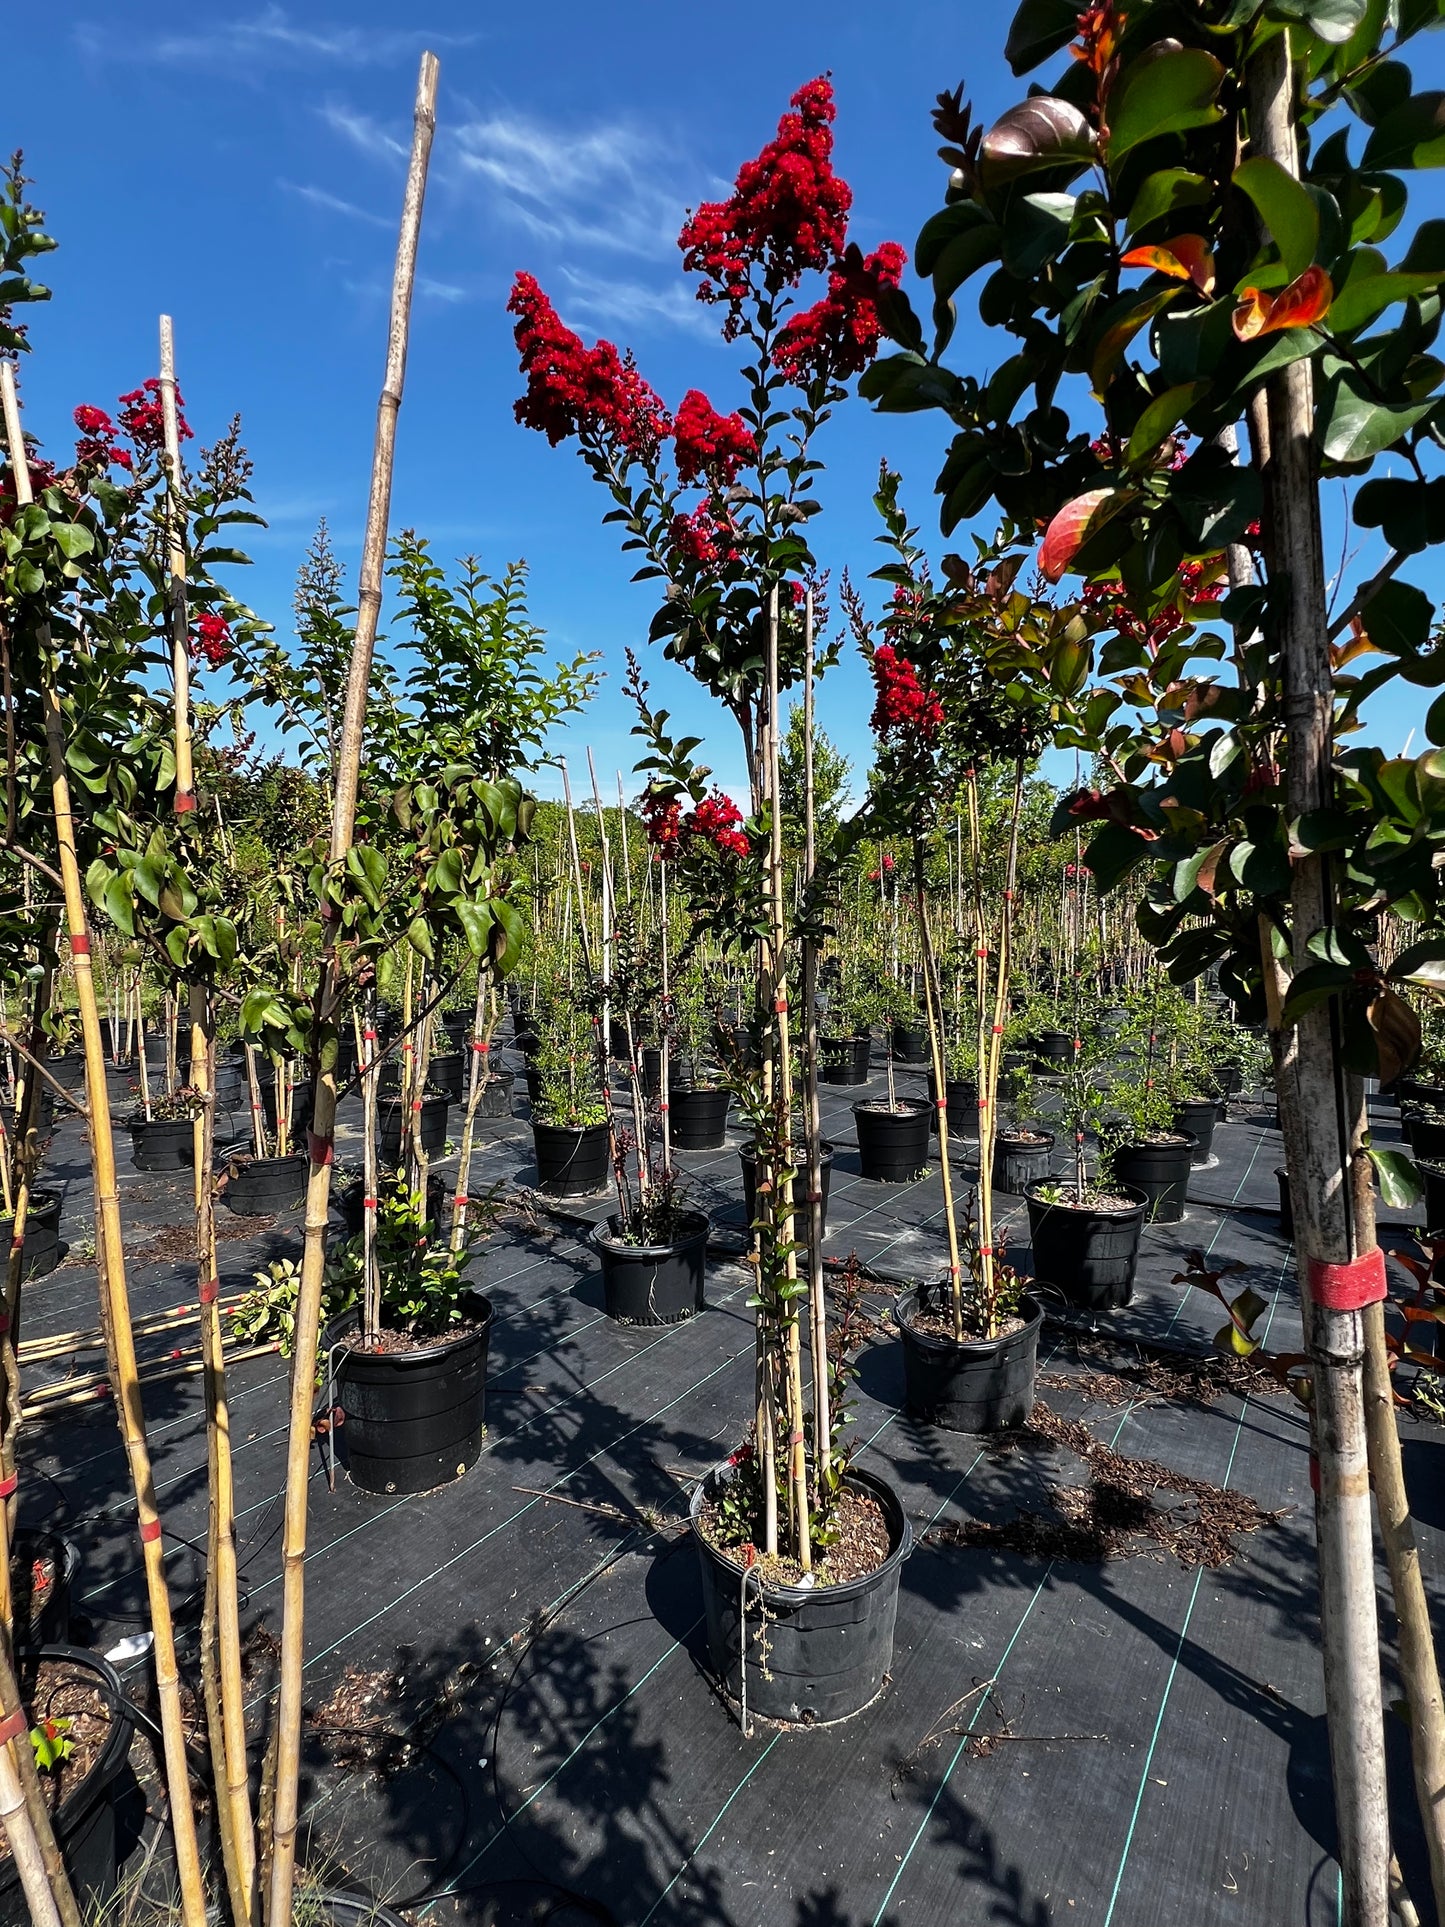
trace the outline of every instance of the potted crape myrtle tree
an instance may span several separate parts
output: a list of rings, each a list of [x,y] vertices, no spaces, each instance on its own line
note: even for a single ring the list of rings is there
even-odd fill
[[[1009,996],[1014,902],[1024,784],[1046,713],[1027,691],[995,683],[987,673],[987,651],[993,634],[1050,635],[1057,614],[1012,588],[1017,567],[981,559],[977,573],[959,567],[945,585],[936,585],[898,502],[898,476],[884,468],[876,498],[892,560],[876,573],[894,592],[876,628],[854,604],[854,629],[872,670],[877,695],[872,720],[878,746],[869,805],[879,820],[909,839],[940,1151],[949,1272],[942,1281],[925,1280],[899,1300],[896,1315],[903,1342],[907,1407],[915,1417],[959,1430],[990,1430],[1021,1423],[1031,1409],[1041,1307],[1001,1256],[993,1199],[995,1121]],[[944,998],[925,870],[926,839],[959,800],[965,805],[968,827],[968,890],[974,970],[957,988],[958,1010],[967,1009],[977,1078],[973,1099],[979,1142],[979,1179],[973,1204],[961,1226],[949,1153],[951,1123]],[[980,804],[980,772],[993,763],[1006,768],[1012,808],[1000,870],[987,875]]]
[[[708,1605],[709,1647],[716,1672],[758,1712],[826,1720],[855,1712],[879,1691],[887,1671],[907,1524],[890,1488],[847,1460],[829,1397],[828,1331],[820,1278],[799,1278],[794,1179],[790,903],[784,885],[780,768],[783,692],[805,678],[814,653],[808,520],[816,508],[814,436],[873,351],[903,257],[890,243],[867,256],[847,240],[848,189],[831,168],[833,90],[823,78],[799,88],[772,141],[741,169],[731,194],[690,214],[679,240],[702,301],[722,309],[724,338],[744,346],[743,407],[725,415],[694,388],[671,416],[633,364],[604,341],[589,349],[564,326],[532,277],[519,275],[510,301],[527,385],[517,416],[556,442],[576,438],[643,575],[664,585],[651,634],[738,722],[751,797],[733,892],[709,913],[717,941],[757,958],[753,1011],[762,1062],[744,1106],[757,1136],[759,1209],[752,1254],[758,1327],[756,1421],[743,1447],[694,1494],[693,1518]],[[652,782],[695,811],[709,794],[706,775],[668,732],[663,712],[642,715]],[[804,1111],[811,1172],[820,1135],[813,1105]],[[807,275],[822,277],[821,298],[804,307],[798,290]],[[811,1412],[804,1398],[804,1311],[811,1368]]]
[[[1086,859],[1101,891],[1131,882],[1141,930],[1179,983],[1213,968],[1242,1019],[1268,1024],[1306,1309],[1324,1667],[1346,1922],[1384,1922],[1391,1874],[1372,1522],[1372,1487],[1391,1576],[1417,1792],[1438,1910],[1445,1908],[1445,1714],[1391,1409],[1370,1164],[1390,1197],[1398,1173],[1368,1135],[1363,1079],[1408,1071],[1417,1025],[1401,987],[1440,981],[1443,711],[1429,697],[1421,752],[1390,757],[1357,735],[1369,693],[1401,675],[1428,693],[1445,673],[1430,595],[1412,581],[1411,557],[1435,544],[1441,366],[1432,356],[1445,270],[1436,223],[1407,220],[1409,175],[1436,162],[1434,92],[1418,92],[1404,54],[1435,8],[1299,7],[1267,0],[1186,10],[1160,4],[1054,13],[1030,1],[1016,13],[1008,54],[1019,73],[1070,50],[1058,73],[988,129],[974,127],[960,93],[940,97],[937,119],[952,176],[919,250],[938,322],[933,345],[901,298],[887,316],[902,351],[871,371],[870,388],[884,407],[945,409],[952,437],[942,482],[946,528],[997,503],[1024,528],[1047,523],[1038,563],[1051,580],[1073,571],[1106,619],[1098,642],[1014,664],[1059,702],[1062,744],[1103,759],[1093,784],[1064,800],[1061,823],[1092,825]],[[1015,336],[1019,380],[979,385],[945,366],[959,286],[980,266],[1002,258],[980,305],[985,321]],[[1325,487],[1382,546],[1329,597],[1320,504]],[[1386,910],[1413,926],[1411,941],[1388,962],[1370,946]],[[1084,373],[1099,404],[1075,422],[1069,372]]]

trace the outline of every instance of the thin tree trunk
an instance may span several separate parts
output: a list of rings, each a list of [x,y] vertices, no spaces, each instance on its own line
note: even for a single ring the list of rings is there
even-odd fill
[[[291,1381],[283,1545],[283,1623],[277,1719],[277,1754],[268,1927],[291,1927],[298,1822],[304,1652],[304,1575],[314,1373],[323,1289],[337,1094],[334,1060],[316,1064],[302,1268],[297,1299]],[[417,248],[435,118],[438,63],[433,53],[422,54],[414,114],[414,130],[394,276],[386,371],[379,405],[356,623],[336,777],[329,856],[332,868],[342,866],[352,845],[372,663],[381,600],[397,419],[402,395]],[[339,996],[336,924],[327,922],[317,1016],[331,1025]]]
[[[815,1493],[821,1498],[831,1465],[832,1427],[827,1350],[827,1313],[823,1260],[822,1141],[818,1070],[819,1043],[816,1004],[817,946],[806,936],[802,948],[804,1117],[807,1175],[810,1340],[813,1398]],[[814,690],[815,650],[813,589],[806,591],[805,618],[804,739],[804,873],[810,925],[817,911],[811,900],[816,878],[816,808],[814,754]]]

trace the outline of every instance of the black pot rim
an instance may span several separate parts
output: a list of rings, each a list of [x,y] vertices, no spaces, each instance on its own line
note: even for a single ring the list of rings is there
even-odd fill
[[[759,1580],[763,1597],[785,1606],[798,1606],[821,1597],[841,1599],[854,1598],[876,1588],[910,1556],[914,1545],[912,1529],[903,1505],[891,1486],[876,1475],[851,1465],[844,1475],[846,1481],[863,1488],[880,1500],[886,1515],[894,1515],[902,1526],[896,1536],[892,1534],[893,1516],[890,1516],[890,1533],[896,1540],[886,1560],[876,1569],[857,1578],[824,1588],[769,1584]],[[704,1554],[732,1575],[741,1575],[745,1569],[741,1561],[711,1543],[701,1534],[697,1522],[701,1507],[714,1480],[727,1478],[735,1469],[724,1459],[699,1480],[689,1504],[689,1519],[694,1538]]]
[[[63,1195],[59,1190],[43,1189],[30,1191],[27,1208],[27,1214],[30,1219],[40,1212],[63,1207]],[[14,1212],[5,1213],[0,1212],[0,1223],[13,1222]]]
[[[732,1086],[723,1080],[676,1083],[669,1079],[669,1093],[671,1098],[699,1095],[731,1095]]]
[[[1113,1188],[1115,1193],[1129,1196],[1134,1202],[1126,1209],[1095,1204],[1082,1204],[1060,1200],[1049,1200],[1036,1197],[1037,1185],[1031,1186],[1025,1194],[1026,1201],[1048,1211],[1109,1218],[1123,1222],[1147,1209],[1151,1200],[1139,1187],[1120,1183]]]
[[[404,1352],[366,1352],[349,1346],[346,1353],[351,1357],[364,1360],[369,1367],[393,1367],[399,1371],[437,1364],[450,1351],[489,1337],[493,1319],[492,1300],[481,1292],[470,1289],[461,1296],[481,1308],[474,1316],[474,1329],[445,1337],[425,1346],[419,1346]],[[323,1333],[323,1350],[329,1351],[350,1330],[360,1328],[360,1307],[351,1307],[330,1322]],[[338,1360],[338,1378],[345,1367],[346,1357]]]
[[[749,1140],[739,1147],[739,1157],[744,1163],[755,1164],[757,1160],[756,1144],[755,1140]],[[820,1144],[820,1161],[826,1165],[834,1159],[835,1147],[830,1140],[822,1140]],[[791,1149],[805,1152],[806,1148],[801,1142],[794,1140]]]
[[[681,1222],[692,1224],[691,1228],[667,1244],[641,1245],[624,1242],[617,1233],[618,1214],[611,1214],[606,1221],[595,1226],[592,1236],[599,1249],[623,1259],[641,1262],[658,1261],[677,1254],[700,1241],[705,1242],[711,1230],[711,1220],[705,1212],[689,1211],[681,1214]]]
[[[1154,1140],[1134,1139],[1126,1140],[1117,1148],[1124,1153],[1134,1152],[1147,1153],[1170,1152],[1181,1153],[1186,1149],[1197,1148],[1199,1140],[1197,1134],[1182,1132],[1166,1134],[1159,1134]]]
[[[1040,1148],[1051,1149],[1056,1141],[1056,1133],[1046,1131],[1024,1134],[1017,1130],[996,1130],[993,1139],[995,1147],[1017,1148],[1024,1151],[1034,1151]]]
[[[194,1120],[189,1117],[168,1119],[156,1118],[146,1119],[142,1114],[134,1114],[125,1120],[126,1128],[133,1133],[159,1129],[180,1129],[191,1130]]]
[[[899,1098],[893,1107],[888,1105],[886,1098],[859,1101],[850,1107],[855,1116],[862,1112],[870,1116],[900,1118],[904,1116],[912,1117],[928,1113],[934,1108],[932,1100],[921,1098]]]
[[[579,1137],[592,1132],[608,1132],[609,1128],[605,1121],[583,1125],[555,1124],[544,1119],[532,1118],[533,1131],[547,1131]]]
[[[310,1160],[307,1152],[290,1152],[283,1156],[272,1155],[257,1157],[252,1151],[234,1153],[226,1162],[234,1168],[237,1175],[263,1168],[275,1169],[284,1166],[304,1165],[309,1168]]]
[[[1028,1289],[1021,1294],[1020,1308],[1029,1307],[1022,1328],[994,1339],[980,1338],[957,1341],[951,1338],[918,1331],[905,1317],[905,1310],[916,1310],[920,1292],[915,1286],[896,1301],[893,1309],[895,1321],[912,1342],[929,1351],[966,1358],[981,1358],[1019,1344],[1040,1327],[1044,1317],[1044,1307]]]
[[[134,1730],[122,1681],[110,1662],[94,1651],[67,1643],[51,1642],[35,1647],[17,1646],[17,1659],[67,1661],[97,1676],[97,1684],[109,1706],[111,1718],[104,1746],[86,1776],[61,1802],[52,1820],[58,1833],[63,1834],[69,1822],[87,1807],[97,1784],[103,1787],[115,1778],[129,1749]],[[18,1884],[18,1875],[13,1858],[4,1872]]]

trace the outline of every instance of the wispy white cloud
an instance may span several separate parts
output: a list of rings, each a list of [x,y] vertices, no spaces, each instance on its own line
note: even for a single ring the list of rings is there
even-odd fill
[[[284,191],[321,210],[340,214],[373,225],[385,228],[393,227],[395,222],[380,214],[357,205],[314,185],[294,183],[281,178],[277,184]]]
[[[454,179],[482,183],[499,210],[541,238],[585,248],[659,259],[671,255],[685,209],[671,181],[674,159],[653,137],[625,124],[600,124],[589,129],[561,129],[521,113],[505,112],[464,121],[448,138],[448,170]]]
[[[662,327],[694,332],[710,340],[716,339],[716,321],[695,299],[691,286],[679,280],[657,287],[628,280],[612,280],[565,265],[560,269],[568,290],[557,297],[566,319],[573,325],[594,329],[598,327],[651,330]]]
[[[404,159],[409,155],[409,146],[371,116],[331,101],[320,109],[321,117],[331,129],[372,158],[387,160]]]
[[[280,5],[269,5],[254,13],[211,21],[184,31],[146,35],[84,20],[76,25],[73,35],[83,51],[102,57],[136,59],[180,65],[312,64],[321,61],[355,68],[389,63],[411,50],[470,44],[478,35],[441,35],[420,27],[388,31],[315,21],[300,22]]]

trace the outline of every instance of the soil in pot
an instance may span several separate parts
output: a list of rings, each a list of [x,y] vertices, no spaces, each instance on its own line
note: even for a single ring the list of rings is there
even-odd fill
[[[1021,1197],[1033,1184],[1045,1182],[1049,1175],[1055,1136],[1050,1132],[1012,1128],[997,1132],[994,1140],[992,1178],[994,1190]]]
[[[115,1802],[118,1781],[128,1758],[133,1728],[125,1710],[124,1688],[112,1667],[97,1655],[57,1643],[19,1656],[17,1668],[22,1700],[33,1724],[67,1719],[73,1752],[53,1769],[39,1774],[41,1793],[50,1812],[58,1844],[86,1918],[93,1918],[116,1891],[118,1877]],[[6,1842],[0,1836],[0,1927],[21,1927],[31,1916]]]
[[[403,1141],[410,1138],[410,1114],[401,1097],[380,1100],[377,1107],[378,1129],[378,1151],[382,1160],[394,1166],[399,1166],[403,1158]],[[436,1157],[445,1150],[451,1099],[443,1093],[425,1092],[420,1101],[420,1138],[422,1147],[429,1157]]]
[[[242,1216],[272,1216],[300,1209],[305,1204],[310,1166],[308,1154],[296,1153],[283,1158],[250,1158],[232,1163],[221,1197],[232,1211]]]
[[[906,1294],[898,1300],[895,1310],[904,1354],[905,1408],[911,1418],[949,1430],[971,1433],[991,1432],[1021,1425],[1028,1417],[1034,1405],[1038,1337],[1043,1315],[1042,1306],[1026,1294],[1020,1299],[1018,1313],[1003,1321],[1004,1329],[992,1339],[970,1334],[961,1341],[955,1338],[947,1287]]]
[[[33,1193],[28,1203],[23,1248],[23,1276],[28,1279],[41,1276],[54,1269],[60,1260],[59,1228],[62,1205],[61,1194],[41,1190]],[[0,1215],[0,1240],[8,1252],[13,1236],[14,1216]]]
[[[459,1302],[464,1321],[441,1338],[416,1338],[403,1331],[382,1330],[374,1349],[362,1349],[354,1310],[332,1323],[324,1338],[336,1370],[338,1400],[345,1418],[341,1433],[349,1476],[361,1490],[382,1494],[427,1492],[458,1479],[480,1454],[485,1413],[485,1380],[492,1319],[491,1301],[477,1292],[465,1292]]]
[[[881,1691],[891,1664],[901,1566],[913,1543],[899,1499],[885,1483],[855,1467],[846,1476],[842,1535],[808,1589],[786,1582],[799,1576],[780,1564],[776,1576],[754,1566],[743,1617],[740,1600],[744,1570],[738,1552],[718,1545],[708,1530],[715,1527],[718,1483],[734,1475],[731,1466],[721,1466],[695,1490],[691,1505],[692,1528],[699,1551],[710,1662],[725,1691],[737,1700],[746,1663],[748,1712],[770,1719],[823,1724],[861,1712]]]
[[[720,1149],[725,1143],[728,1114],[733,1093],[726,1085],[700,1085],[695,1087],[672,1088],[670,1094],[670,1125],[672,1146],[676,1151],[696,1152]]]
[[[580,1197],[592,1195],[607,1188],[609,1174],[609,1133],[606,1123],[576,1127],[553,1125],[534,1118],[532,1126],[540,1192],[556,1197]]]
[[[705,1266],[709,1221],[702,1212],[685,1212],[678,1218],[673,1237],[665,1243],[644,1244],[628,1242],[619,1235],[619,1221],[615,1213],[593,1235],[601,1258],[607,1315],[624,1324],[652,1326],[673,1323],[693,1316],[705,1309]]]
[[[795,1143],[791,1148],[798,1176],[794,1191],[797,1220],[795,1234],[799,1240],[806,1242],[808,1236],[806,1191],[807,1169],[806,1145]],[[743,1180],[745,1223],[751,1227],[757,1215],[756,1192],[756,1145],[750,1141],[740,1148],[739,1155]],[[825,1140],[820,1146],[822,1225],[826,1236],[831,1169],[834,1155],[834,1144]]]
[[[929,1165],[931,1105],[921,1099],[901,1100],[891,1106],[883,1099],[853,1105],[852,1111],[857,1131],[861,1177],[874,1182],[903,1183],[915,1181]]]
[[[147,1171],[173,1171],[191,1167],[193,1152],[193,1127],[190,1119],[153,1119],[148,1121],[142,1116],[134,1116],[126,1122],[132,1138],[132,1161],[136,1169]]]
[[[1192,1159],[1196,1156],[1194,1138],[1178,1132],[1125,1143],[1115,1152],[1112,1161],[1115,1178],[1124,1187],[1141,1192],[1147,1201],[1147,1218],[1150,1223],[1175,1223],[1183,1218]]]
[[[871,1056],[871,1034],[864,1033],[853,1037],[821,1037],[819,1044],[820,1060],[819,1081],[835,1085],[854,1086],[866,1083],[869,1075]]]
[[[1118,1184],[1111,1192],[1089,1197],[1082,1205],[1074,1202],[1072,1187],[1060,1186],[1052,1197],[1041,1197],[1037,1186],[1026,1194],[1032,1250],[1032,1275],[1053,1284],[1073,1305],[1090,1310],[1110,1309],[1131,1302],[1141,1233],[1148,1202],[1141,1192]]]
[[[1212,1139],[1220,1114],[1217,1100],[1210,1098],[1196,1098],[1177,1105],[1173,1117],[1174,1130],[1179,1134],[1193,1137],[1197,1141],[1191,1157],[1191,1164],[1197,1168],[1207,1165],[1212,1154]]]

